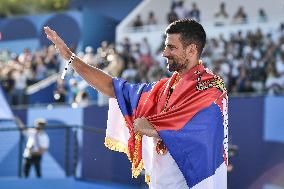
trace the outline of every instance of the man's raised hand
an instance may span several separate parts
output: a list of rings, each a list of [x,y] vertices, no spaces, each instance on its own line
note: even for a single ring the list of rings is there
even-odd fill
[[[48,39],[54,44],[56,49],[61,56],[66,60],[69,60],[72,54],[71,50],[68,48],[64,41],[60,38],[56,32],[47,26],[48,27],[44,27],[45,34],[46,34]]]

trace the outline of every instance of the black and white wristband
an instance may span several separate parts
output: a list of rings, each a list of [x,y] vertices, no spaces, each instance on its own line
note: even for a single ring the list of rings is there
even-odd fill
[[[72,54],[70,58],[66,63],[63,71],[61,77],[61,79],[65,79],[64,78],[67,72],[68,68],[70,65],[70,63],[71,65],[74,60],[76,55],[73,53]]]

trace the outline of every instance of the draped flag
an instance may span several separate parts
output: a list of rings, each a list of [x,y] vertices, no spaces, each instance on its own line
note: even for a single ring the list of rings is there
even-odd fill
[[[142,148],[149,148],[149,143],[140,135],[133,132],[133,122],[136,118],[145,117],[154,126],[161,138],[164,144],[173,158],[182,174],[189,188],[203,188],[222,189],[227,187],[227,172],[226,167],[228,163],[228,118],[227,95],[225,87],[222,79],[214,74],[200,63],[186,73],[176,85],[170,97],[168,96],[171,88],[177,80],[178,74],[174,73],[171,78],[160,80],[159,82],[146,84],[131,84],[122,79],[114,78],[113,83],[117,102],[112,98],[110,102],[109,116],[107,134],[105,141],[105,145],[111,149],[126,153],[132,164],[132,176],[137,177],[144,168],[151,167],[151,152],[147,155],[147,150],[144,150],[142,155]],[[111,117],[116,117],[114,121]]]

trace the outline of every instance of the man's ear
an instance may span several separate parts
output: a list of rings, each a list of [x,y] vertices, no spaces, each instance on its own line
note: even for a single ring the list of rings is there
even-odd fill
[[[197,48],[196,44],[191,44],[187,46],[186,50],[186,54],[190,55],[191,56],[195,55],[196,53],[197,55],[198,50],[197,52]]]

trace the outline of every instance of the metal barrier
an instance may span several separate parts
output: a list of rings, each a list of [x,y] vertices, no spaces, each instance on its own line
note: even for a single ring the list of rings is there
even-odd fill
[[[51,145],[48,150],[51,154],[52,151],[58,159],[59,163],[63,168],[64,166],[65,176],[72,176],[77,177],[77,168],[79,156],[78,131],[85,131],[90,132],[94,134],[104,135],[106,129],[102,129],[91,127],[86,126],[68,125],[46,125],[45,130],[49,136]],[[7,132],[19,132],[18,150],[14,150],[13,153],[17,153],[18,160],[17,164],[18,166],[17,175],[22,178],[22,164],[23,158],[22,156],[25,145],[25,137],[21,131],[21,129],[17,127],[0,127],[0,133]],[[7,137],[6,142],[3,136],[1,140],[4,144],[10,141]],[[60,149],[64,149],[64,152],[61,152]],[[61,136],[65,137],[59,140]],[[63,154],[64,158],[61,158]],[[3,154],[3,148],[2,151]],[[26,127],[29,128],[31,127]]]

